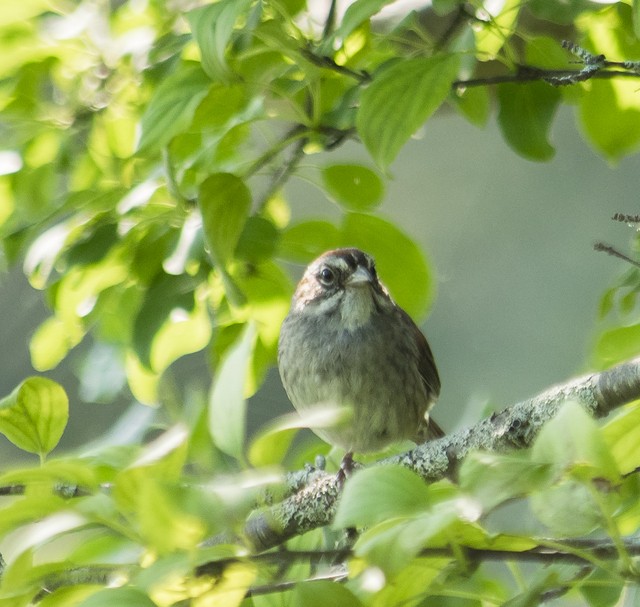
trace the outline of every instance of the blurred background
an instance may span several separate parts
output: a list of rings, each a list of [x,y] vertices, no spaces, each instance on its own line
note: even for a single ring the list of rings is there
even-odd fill
[[[551,132],[557,155],[551,162],[538,164],[518,157],[503,141],[493,118],[485,129],[475,128],[451,112],[440,111],[404,149],[393,165],[385,202],[378,213],[394,221],[424,249],[434,273],[436,293],[428,318],[418,319],[432,346],[443,381],[442,395],[433,415],[448,431],[474,422],[491,408],[501,408],[589,369],[592,346],[600,326],[597,313],[600,296],[626,268],[624,262],[593,250],[594,241],[605,241],[627,252],[632,232],[626,225],[610,220],[614,212],[638,213],[637,181],[640,165],[637,155],[612,167],[590,150],[577,133],[572,110],[563,107]],[[129,396],[121,396],[115,405],[93,402],[91,394],[77,383],[78,368],[97,355],[85,342],[59,368],[47,375],[61,382],[71,397],[71,419],[58,453],[102,436],[119,418],[121,424],[110,430],[112,436],[133,431],[153,417],[153,409],[132,403]],[[27,344],[36,327],[47,315],[42,293],[30,288],[19,267],[0,277],[0,332],[1,354],[0,395],[6,395],[32,371]],[[293,211],[293,219],[339,216],[340,212],[309,180],[293,178],[285,189]],[[250,432],[271,417],[291,410],[274,368],[262,389],[249,402]],[[203,354],[193,355],[173,366],[174,382],[206,390],[211,378]],[[345,161],[371,164],[362,147],[352,142],[328,156],[308,156],[302,167]],[[15,460],[19,452],[0,436],[0,455],[7,464]],[[294,267],[294,280],[303,271]]]

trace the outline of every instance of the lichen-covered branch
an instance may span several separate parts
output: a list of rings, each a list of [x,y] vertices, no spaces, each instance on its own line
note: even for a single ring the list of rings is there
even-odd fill
[[[594,417],[604,417],[613,410],[640,397],[640,357],[605,371],[584,376],[554,387],[533,398],[523,401],[490,416],[471,427],[454,432],[438,440],[425,443],[408,452],[381,460],[377,465],[395,464],[410,468],[428,482],[454,476],[459,465],[469,452],[477,450],[501,452],[529,447],[544,424],[555,416],[563,404],[569,401],[579,402]],[[316,473],[312,482],[278,504],[254,513],[246,524],[244,537],[258,550],[264,550],[279,544],[294,536],[330,523],[333,519],[341,487],[336,475],[325,473]]]

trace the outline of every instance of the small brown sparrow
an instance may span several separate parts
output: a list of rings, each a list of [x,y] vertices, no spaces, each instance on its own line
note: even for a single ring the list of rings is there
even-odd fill
[[[426,339],[405,311],[395,303],[378,277],[372,257],[354,247],[327,251],[308,266],[294,294],[290,311],[282,326],[279,341],[279,370],[284,387],[295,408],[301,412],[318,405],[352,407],[349,422],[327,428],[313,429],[322,439],[351,453],[376,451],[395,441],[410,439],[418,442],[442,436],[443,432],[429,417],[428,412],[439,395],[440,381],[432,353]]]

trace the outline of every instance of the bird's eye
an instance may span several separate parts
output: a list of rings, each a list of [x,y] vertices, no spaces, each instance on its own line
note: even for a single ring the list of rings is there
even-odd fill
[[[329,267],[325,267],[319,272],[318,277],[320,281],[323,285],[328,286],[332,285],[335,281],[336,276],[333,270],[332,271]]]

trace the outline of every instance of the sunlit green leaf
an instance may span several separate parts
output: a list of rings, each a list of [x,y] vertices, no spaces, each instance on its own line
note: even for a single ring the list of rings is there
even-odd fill
[[[340,164],[326,166],[322,172],[323,182],[329,194],[348,210],[362,211],[374,209],[382,200],[384,193],[384,186],[382,181],[376,173],[364,166],[349,164]]]
[[[133,325],[133,345],[140,360],[150,368],[154,368],[151,361],[151,352],[155,337],[164,325],[171,322],[170,316],[173,311],[180,311],[182,318],[192,312],[195,306],[194,295],[194,282],[192,278],[186,275],[175,276],[159,273],[146,291]]]
[[[68,399],[64,389],[54,381],[43,377],[30,377],[22,382],[10,395],[0,400],[0,431],[12,442],[21,449],[38,454],[42,457],[51,451],[58,443],[65,429],[69,417]]]
[[[160,375],[150,369],[148,365],[143,364],[137,356],[132,351],[128,351],[126,356],[125,367],[129,387],[135,397],[139,402],[151,405],[157,404],[158,400],[158,386],[160,379]]]
[[[633,357],[640,353],[640,324],[614,328],[603,333],[599,338],[596,345],[595,353],[601,364],[609,366],[622,361]]]
[[[520,9],[522,5],[520,0],[505,0],[505,2],[495,5],[500,12],[497,14],[489,14],[490,17],[482,27],[474,30],[476,41],[476,47],[478,55],[481,60],[493,59],[506,43],[512,35],[515,29]]]
[[[603,80],[591,79],[583,85],[587,93],[580,98],[579,115],[582,128],[594,147],[612,160],[616,160],[629,153],[640,148],[640,101],[636,82],[628,78]],[[633,33],[632,7],[624,3],[617,3],[597,13],[585,13],[577,21],[580,30],[586,37],[586,47],[595,54],[602,53],[610,60],[621,60],[627,57],[637,58],[640,51],[640,41]]]
[[[211,320],[206,307],[202,301],[196,300],[195,306],[189,312],[178,308],[173,310],[166,321],[155,336],[151,347],[150,358],[151,368],[157,372],[162,371],[179,358],[185,355],[200,351],[208,345],[212,333]]]
[[[624,409],[624,410],[604,426],[603,433],[608,445],[621,473],[629,473],[640,467],[640,403],[636,403]]]
[[[580,103],[580,117],[581,123],[587,137],[597,149],[611,159],[618,159],[640,147],[640,101],[636,99],[637,93],[637,85],[629,80],[622,80],[615,81],[591,81],[585,86],[589,93],[583,96]]]
[[[369,86],[362,93],[360,109],[357,116],[357,129],[365,145],[378,165],[385,168],[392,162],[401,148],[406,142],[446,99],[458,71],[459,57],[452,55],[441,55],[432,57],[401,60],[380,71]]]
[[[53,315],[44,321],[36,330],[32,336],[29,345],[31,360],[34,368],[39,371],[45,371],[55,368],[66,356],[71,349],[80,343],[85,333],[81,323],[65,322]]]
[[[170,553],[176,550],[193,550],[205,537],[206,527],[203,520],[195,514],[182,507],[181,500],[188,491],[183,488],[166,486],[154,479],[147,478],[140,483],[138,489],[139,493],[137,505],[141,531],[148,543],[160,553]]]

